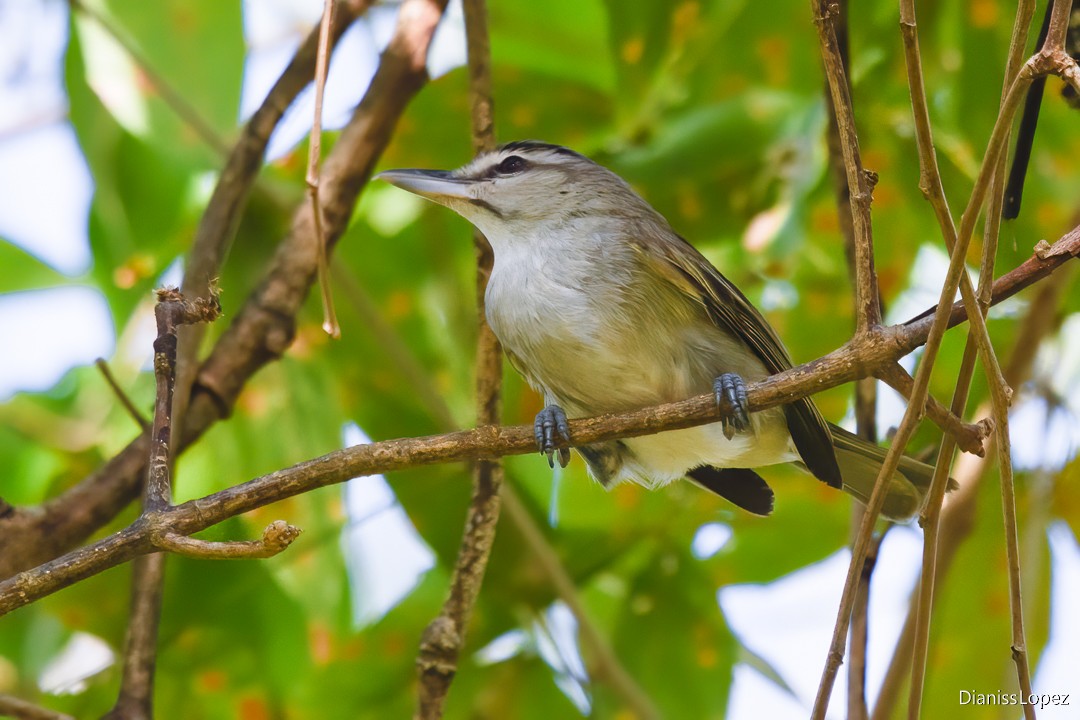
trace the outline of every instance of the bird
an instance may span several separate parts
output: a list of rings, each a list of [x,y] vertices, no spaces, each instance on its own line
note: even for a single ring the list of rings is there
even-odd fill
[[[485,234],[495,256],[485,295],[485,316],[512,365],[545,400],[534,424],[538,450],[566,466],[572,444],[595,479],[608,488],[626,480],[652,488],[686,478],[754,515],[769,515],[774,508],[774,493],[755,468],[793,462],[829,486],[845,491],[866,505],[886,450],[826,421],[810,397],[750,414],[745,386],[792,367],[792,360],[775,330],[748,298],[617,174],[570,148],[533,140],[506,143],[455,170],[392,169],[375,177],[456,212]],[[714,393],[719,407],[728,402],[731,409],[719,422],[645,436],[574,445],[568,429],[568,418],[621,412],[685,399],[702,393]],[[905,456],[890,481],[882,516],[899,523],[920,511],[934,468]]]

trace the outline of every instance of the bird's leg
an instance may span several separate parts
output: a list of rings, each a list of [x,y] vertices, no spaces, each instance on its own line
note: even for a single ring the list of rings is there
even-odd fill
[[[750,427],[748,404],[745,384],[741,376],[735,373],[724,373],[714,380],[713,388],[718,408],[726,401],[731,407],[730,413],[724,415],[721,422],[724,434],[728,440],[732,439],[736,432],[743,431]]]
[[[557,405],[549,405],[536,415],[534,423],[534,432],[537,444],[540,452],[547,455],[550,467],[554,468],[554,453],[558,449],[559,463],[561,467],[566,467],[570,458],[570,450],[566,447],[556,447],[556,443],[560,438],[568,442],[570,440],[567,416],[561,407]]]

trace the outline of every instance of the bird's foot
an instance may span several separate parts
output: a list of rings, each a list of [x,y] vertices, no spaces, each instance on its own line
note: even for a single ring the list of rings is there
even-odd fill
[[[724,373],[714,380],[713,388],[718,409],[726,403],[730,406],[730,411],[722,418],[721,422],[724,434],[728,440],[732,439],[736,432],[744,431],[750,427],[748,403],[745,384],[741,376],[735,373]]]
[[[566,467],[570,458],[570,451],[568,447],[557,447],[557,443],[561,440],[570,441],[567,415],[558,405],[549,405],[537,414],[534,423],[534,432],[537,444],[540,452],[547,455],[550,467],[554,468],[554,455],[557,449],[560,467]]]

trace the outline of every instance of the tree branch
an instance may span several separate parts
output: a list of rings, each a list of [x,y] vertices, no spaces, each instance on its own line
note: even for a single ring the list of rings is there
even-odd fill
[[[38,706],[13,696],[5,694],[0,694],[0,716],[16,718],[20,720],[76,720],[73,716]]]
[[[816,698],[812,717],[819,720],[824,718],[837,672],[842,661],[844,644],[859,576],[876,517],[884,501],[887,482],[899,463],[901,452],[913,433],[924,412],[930,376],[948,320],[948,310],[945,305],[955,294],[966,274],[964,260],[977,217],[987,195],[999,158],[1004,150],[1013,117],[1032,78],[1045,72],[1064,73],[1068,70],[1057,55],[1049,58],[1040,53],[1027,62],[1008,90],[987,145],[987,149],[967,207],[962,218],[955,245],[951,249],[950,264],[916,377],[911,401],[884,462],[868,504],[868,510],[853,550],[831,644]],[[1007,427],[1008,390],[1004,383],[986,330],[983,316],[971,292],[961,292],[988,379],[999,433]],[[1004,458],[1007,436],[998,445],[1003,464],[1009,461]],[[1009,484],[1004,470],[1003,485]]]
[[[447,598],[440,613],[425,630],[417,660],[419,674],[417,720],[436,720],[442,717],[446,696],[454,676],[470,618],[482,584],[500,516],[500,492],[504,479],[503,465],[496,459],[481,459],[473,464],[473,492],[466,515],[464,536],[458,552]],[[477,260],[476,297],[477,301],[476,401],[478,426],[499,423],[501,411],[501,346],[486,320],[485,293],[494,262],[493,250],[481,232],[475,228],[473,234]],[[463,0],[471,106],[471,134],[474,153],[478,154],[495,149],[493,102],[490,69],[490,42],[487,27],[487,10],[485,0]]]
[[[170,453],[177,341],[177,329],[183,325],[213,322],[221,312],[216,289],[212,287],[210,298],[187,301],[176,288],[159,290],[155,307],[158,335],[154,342],[154,364],[156,383],[156,398],[147,479],[144,489],[143,512],[155,512],[171,506],[171,469],[173,465]],[[150,720],[153,716],[152,707],[158,633],[163,592],[165,555],[156,553],[136,558],[132,579],[131,610],[125,637],[121,686],[115,705],[106,716],[106,720]]]
[[[901,24],[921,169],[921,186],[935,212],[947,246],[951,251],[956,242],[957,231],[948,208],[933,146],[930,122],[924,87],[913,0],[902,0],[901,5]],[[947,436],[940,449],[923,517],[924,537],[922,577],[913,632],[914,643],[912,684],[910,689],[909,714],[917,718],[921,703],[937,553],[938,522],[955,446]],[[983,301],[975,309],[969,279],[965,274],[962,278],[961,289],[971,317],[976,319],[967,339],[952,403],[952,415],[963,416],[976,359],[976,347],[982,352],[992,393],[997,399],[993,404],[995,417],[1000,425],[1000,432],[1008,434],[1007,411],[1002,402],[1007,387],[996,364],[983,321],[988,305]],[[1003,150],[999,155],[993,175],[990,206],[985,231],[980,292],[981,299],[993,270],[1000,216],[1003,172],[1006,154]],[[1018,6],[1006,67],[1000,112],[1005,112],[1010,89],[1022,58],[1028,28],[1034,7],[1032,2],[1021,2]],[[979,209],[970,202],[966,215],[975,215]],[[1002,142],[1007,143],[1007,133]]]
[[[985,454],[984,442],[994,430],[993,419],[986,417],[975,423],[967,423],[932,396],[928,396],[926,403],[927,416],[945,432],[963,451],[981,457]],[[907,399],[910,398],[915,381],[899,363],[885,366],[874,374]]]
[[[343,449],[136,520],[131,526],[102,540],[0,582],[0,614],[4,614],[97,573],[152,550],[151,532],[191,535],[228,518],[289,497],[355,477],[426,465],[536,452],[531,426],[487,426],[443,435],[392,440]],[[856,338],[830,354],[748,386],[748,403],[753,412],[780,405],[862,377],[912,351],[925,341],[931,328],[929,317],[920,317],[899,325],[880,328],[877,332]],[[719,405],[710,393],[678,402],[628,412],[570,421],[571,435],[579,445],[713,423],[730,411],[726,404]],[[995,283],[994,304],[1001,301],[1056,269],[1069,258],[1080,254],[1080,226],[1049,248],[1040,248],[1042,257],[1035,256]],[[951,326],[965,319],[964,306],[957,302],[946,315]]]
[[[836,12],[830,0],[812,0],[812,8],[838,133],[849,194],[855,254],[857,333],[867,332],[881,323],[877,276],[874,266],[873,241],[870,208],[876,175],[866,171],[862,165],[843,53],[838,42],[835,28]]]
[[[974,522],[978,487],[990,463],[987,458],[961,457],[953,473],[960,485],[941,511],[932,591],[935,596],[948,573],[957,552],[970,533]],[[1020,386],[1029,378],[1037,349],[1054,327],[1055,311],[1071,274],[1067,268],[1040,285],[1039,292],[1028,307],[1004,374],[1010,386]],[[916,619],[926,601],[921,596],[923,583],[922,579],[913,594],[904,625],[896,645],[872,715],[872,720],[886,720],[892,716],[905,678],[912,664],[916,633]],[[981,408],[976,414],[983,414],[989,408]]]
[[[153,716],[152,704],[157,652],[157,643],[163,593],[165,558],[164,553],[150,553],[135,558],[132,575],[130,611],[124,641],[121,683],[116,702],[102,720],[151,720]]]
[[[311,286],[315,272],[314,240],[309,208],[300,207],[291,231],[280,245],[266,273],[200,369],[192,391],[191,406],[174,441],[180,451],[220,419],[226,418],[245,383],[265,364],[278,358],[291,342],[296,315]],[[399,12],[398,26],[369,88],[324,165],[322,194],[329,238],[335,240],[343,232],[359,191],[364,186],[403,109],[426,81],[425,54],[443,5],[436,0],[406,0]],[[149,435],[143,433],[96,472],[70,490],[39,508],[20,509],[0,519],[0,542],[11,551],[0,554],[0,577],[5,577],[61,554],[109,521],[139,493],[149,445]],[[243,173],[257,171],[266,139],[293,97],[309,82],[314,69],[314,39],[308,39],[253,119],[233,156],[245,160]],[[247,191],[229,168],[240,171],[240,160],[229,163],[219,184],[230,184],[216,204],[213,198],[201,225],[223,227],[239,219],[229,208],[242,203]],[[222,237],[206,230],[208,252],[193,251],[193,258],[224,252],[224,245],[214,242]],[[222,222],[207,220],[212,211]],[[346,14],[342,6],[337,14],[339,18]]]

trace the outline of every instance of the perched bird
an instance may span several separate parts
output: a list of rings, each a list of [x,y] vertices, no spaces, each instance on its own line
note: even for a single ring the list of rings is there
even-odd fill
[[[486,292],[486,317],[514,366],[547,401],[535,422],[538,445],[551,461],[560,436],[568,441],[567,418],[623,411],[674,401],[709,392],[730,402],[735,411],[719,423],[645,436],[576,446],[594,477],[606,487],[626,479],[654,488],[685,476],[753,514],[768,515],[773,508],[773,491],[752,468],[780,463],[797,462],[822,481],[867,502],[885,451],[826,421],[809,398],[751,414],[747,409],[745,385],[792,367],[791,359],[772,327],[749,300],[620,177],[572,149],[534,141],[508,143],[455,171],[388,170],[377,177],[456,211],[482,231],[494,249],[494,266]],[[895,520],[907,519],[919,511],[933,468],[905,457],[890,486],[883,514]],[[565,466],[569,454],[563,449],[558,459]]]

